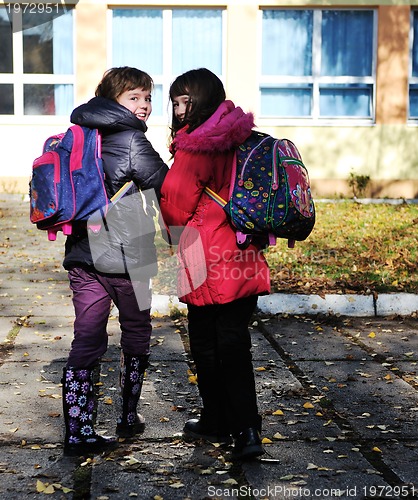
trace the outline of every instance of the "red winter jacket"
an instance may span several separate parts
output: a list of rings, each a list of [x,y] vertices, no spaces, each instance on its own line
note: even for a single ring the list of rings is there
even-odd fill
[[[189,134],[183,129],[179,131],[172,145],[175,152],[173,164],[166,177],[161,190],[161,211],[165,224],[169,227],[180,226],[185,227],[180,237],[178,249],[179,266],[178,275],[178,294],[181,301],[198,306],[227,303],[237,299],[253,295],[266,294],[270,292],[270,280],[268,267],[261,249],[253,244],[243,251],[237,247],[235,233],[230,225],[224,212],[203,190],[206,185],[218,193],[224,198],[228,197],[234,149],[248,137],[253,126],[253,117],[251,113],[246,114],[230,101],[224,101],[215,113],[206,122]]]

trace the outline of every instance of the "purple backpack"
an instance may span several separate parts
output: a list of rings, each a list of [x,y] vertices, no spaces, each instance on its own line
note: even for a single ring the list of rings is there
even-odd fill
[[[273,138],[269,135],[253,131],[249,138],[237,149],[232,173],[229,197],[228,201],[222,199],[219,195],[206,187],[205,192],[224,209],[236,231],[238,246],[244,248],[249,245],[253,236],[261,237],[274,246],[277,237],[288,239],[288,246],[293,248],[295,241],[306,240],[315,225],[315,208],[311,193],[308,172],[296,147],[290,140]]]
[[[30,221],[36,225],[38,229],[47,230],[49,240],[55,241],[57,231],[63,230],[64,235],[70,235],[72,231],[72,220],[85,221],[98,209],[102,209],[106,212],[109,202],[105,187],[103,166],[101,156],[101,138],[98,130],[74,125],[65,132],[49,137],[45,142],[42,155],[34,161],[30,183]]]

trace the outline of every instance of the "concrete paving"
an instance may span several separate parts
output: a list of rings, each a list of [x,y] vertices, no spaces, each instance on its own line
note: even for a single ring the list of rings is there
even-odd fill
[[[160,312],[168,304],[161,300],[154,309],[151,365],[147,371],[141,402],[141,412],[147,420],[146,430],[137,440],[121,442],[114,453],[86,458],[67,458],[62,453],[63,432],[60,378],[72,338],[73,312],[66,274],[61,266],[63,243],[62,234],[54,244],[28,222],[28,205],[16,197],[0,195],[0,469],[0,499],[21,498],[39,498],[48,493],[56,498],[200,500],[238,498],[266,499],[393,498],[418,498],[418,321],[415,315],[335,315],[288,311],[277,313],[261,308],[251,324],[254,364],[266,455],[259,461],[232,464],[229,459],[230,448],[202,442],[190,443],[182,438],[181,431],[185,421],[198,414],[200,402],[196,385],[189,381],[189,370],[193,369],[187,342],[187,322],[181,317],[175,319]],[[109,321],[109,349],[101,364],[97,429],[108,435],[113,434],[118,410],[118,387],[119,331],[117,318],[114,314]]]

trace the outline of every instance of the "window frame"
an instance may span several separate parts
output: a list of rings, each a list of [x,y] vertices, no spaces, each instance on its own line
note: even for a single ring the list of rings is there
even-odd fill
[[[222,48],[221,75],[217,75],[225,85],[226,77],[227,43],[227,9],[223,6],[191,6],[185,5],[173,7],[165,7],[148,5],[146,6],[131,5],[117,6],[113,5],[108,7],[107,20],[107,31],[109,36],[107,62],[109,69],[113,65],[112,61],[113,21],[113,10],[161,10],[163,27],[162,29],[163,37],[162,45],[163,49],[162,55],[163,59],[162,66],[163,70],[163,74],[151,74],[155,86],[162,86],[162,94],[163,98],[162,109],[162,115],[155,115],[153,112],[148,120],[148,125],[161,124],[166,125],[169,119],[171,119],[170,108],[168,100],[170,86],[173,81],[178,75],[173,73],[171,56],[172,52],[172,14],[174,10],[221,10],[222,40],[221,46]],[[143,71],[148,71],[145,67]]]
[[[22,10],[11,12],[12,24],[12,41],[13,73],[0,73],[0,84],[9,84],[13,85],[14,91],[14,114],[8,114],[0,115],[0,124],[18,123],[31,124],[57,123],[62,122],[63,118],[68,119],[68,115],[46,115],[42,114],[36,115],[24,115],[24,84],[65,84],[72,85],[73,89],[73,103],[75,102],[76,88],[76,83],[75,70],[76,64],[75,27],[76,21],[75,10],[71,5],[64,8],[73,10],[72,19],[73,19],[72,26],[73,31],[72,38],[73,48],[72,52],[73,58],[72,64],[73,70],[73,74],[40,74],[24,73],[23,33],[22,28],[23,17]],[[6,6],[1,4],[0,7]]]
[[[376,7],[368,7],[351,9],[345,8],[311,8],[313,15],[312,66],[312,76],[275,76],[262,74],[262,43],[263,21],[263,11],[280,10],[306,10],[305,8],[293,7],[259,7],[258,17],[259,34],[258,41],[258,53],[260,54],[258,66],[258,104],[257,113],[259,121],[265,126],[277,125],[278,123],[282,125],[297,126],[305,125],[310,126],[371,126],[375,124],[376,116],[376,81],[378,12]],[[362,11],[367,10],[373,12],[373,36],[372,59],[372,76],[361,77],[339,76],[332,77],[320,75],[321,63],[321,38],[322,16],[323,11],[332,11]],[[372,86],[371,99],[371,116],[366,118],[352,117],[321,117],[319,113],[320,84],[366,84]],[[312,85],[311,110],[311,117],[267,117],[261,115],[261,88],[275,88],[284,84],[299,84]]]
[[[418,116],[414,117],[410,117],[410,93],[412,85],[418,85],[418,76],[414,77],[412,73],[413,71],[413,54],[414,32],[414,14],[416,13],[418,17],[418,8],[411,8],[410,15],[409,45],[409,59],[408,63],[409,67],[408,74],[408,87],[407,110],[407,121],[408,125],[414,125],[418,126]],[[418,29],[416,34],[418,37]]]

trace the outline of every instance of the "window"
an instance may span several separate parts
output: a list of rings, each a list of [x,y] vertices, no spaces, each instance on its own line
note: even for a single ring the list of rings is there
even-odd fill
[[[222,78],[223,70],[223,10],[217,9],[144,9],[140,8],[132,9],[112,9],[112,55],[111,66],[132,66],[140,68],[151,75],[155,84],[153,99],[153,116],[163,116],[167,108],[166,101],[168,97],[169,85],[177,75],[194,68],[206,67]]]
[[[411,46],[410,69],[409,101],[409,118],[413,120],[418,120],[418,10],[413,10],[411,14],[412,17],[411,22]]]
[[[73,11],[58,4],[35,4],[8,4],[0,9],[0,115],[67,115],[72,111],[74,100],[73,27]]]
[[[275,10],[262,10],[262,50],[260,82],[260,116],[267,118],[304,118],[317,120],[338,119],[354,119],[372,121],[374,114],[375,58],[375,13],[371,10]]]

